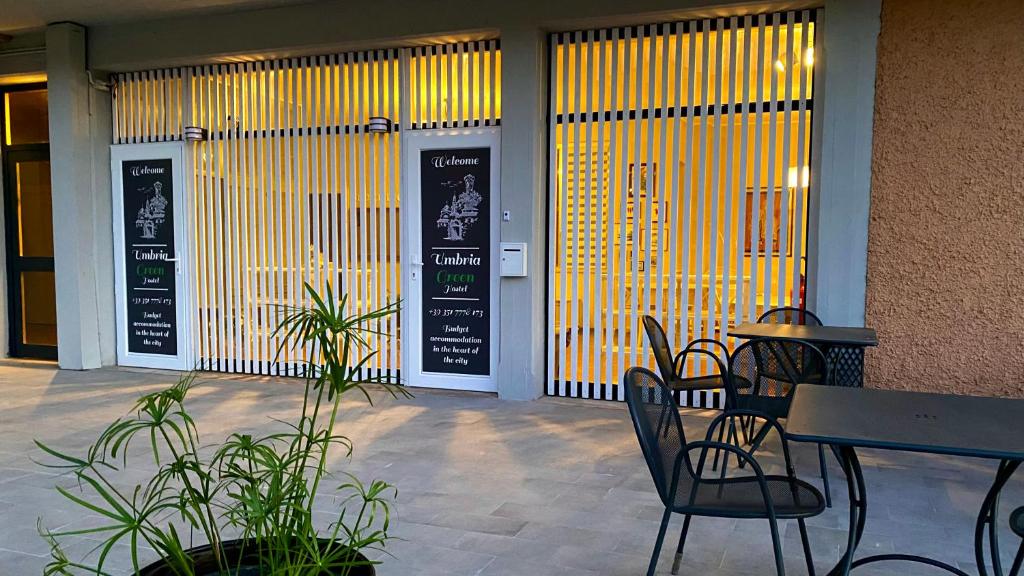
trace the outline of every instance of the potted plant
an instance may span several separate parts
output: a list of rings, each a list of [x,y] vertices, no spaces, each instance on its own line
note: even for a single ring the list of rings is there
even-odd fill
[[[346,314],[346,296],[336,301],[329,285],[323,298],[308,283],[304,286],[311,302],[308,307],[284,307],[275,334],[280,340],[278,355],[288,347],[303,355],[306,377],[301,414],[283,430],[262,436],[234,432],[218,445],[203,446],[185,399],[195,383],[195,373],[184,375],[170,388],[140,397],[131,414],[110,423],[82,455],[71,455],[36,441],[37,447],[54,460],[43,465],[69,471],[78,482],[78,488],[56,487],[63,496],[86,512],[103,518],[100,526],[55,532],[39,527],[51,546],[51,558],[44,575],[105,574],[110,553],[118,543],[128,544],[135,573],[145,576],[249,576],[282,575],[373,576],[375,564],[362,553],[383,548],[388,538],[390,503],[397,491],[380,480],[365,485],[352,476],[332,483],[326,464],[333,449],[351,456],[352,444],[337,432],[341,399],[355,389],[373,403],[366,384],[377,383],[393,396],[407,394],[383,378],[362,378],[363,369],[375,354],[366,339],[381,319],[398,311],[397,303],[363,314]],[[145,481],[128,488],[118,478],[128,467],[130,450],[140,444],[152,459],[156,471]],[[325,529],[313,525],[314,499],[332,488],[338,499],[338,517]],[[93,560],[70,559],[60,544],[75,535],[97,539]],[[138,555],[141,546],[153,548],[161,559],[143,567]],[[186,546],[191,532],[203,537],[207,545],[196,547]]]

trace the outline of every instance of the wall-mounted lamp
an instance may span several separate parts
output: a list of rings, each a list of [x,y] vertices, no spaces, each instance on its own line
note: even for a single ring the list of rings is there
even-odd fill
[[[185,141],[191,142],[204,141],[208,139],[208,131],[206,128],[194,126],[186,126],[184,129],[184,137]]]
[[[377,116],[371,116],[368,121],[367,130],[370,133],[390,133],[393,127],[392,122],[389,118]]]

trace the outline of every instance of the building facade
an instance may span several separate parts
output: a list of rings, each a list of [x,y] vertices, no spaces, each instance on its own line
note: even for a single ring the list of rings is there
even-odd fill
[[[645,313],[660,319],[673,343],[704,336],[729,341],[727,329],[776,305],[807,306],[832,324],[863,325],[865,310],[876,48],[882,12],[878,1],[761,4],[647,0],[637,3],[585,2],[316,3],[131,20],[48,24],[43,31],[15,33],[0,49],[0,89],[6,102],[4,155],[6,348],[16,356],[56,355],[62,368],[82,369],[119,364],[277,375],[302,375],[295,351],[280,352],[274,321],[281,308],[310,302],[305,285],[342,294],[354,314],[401,301],[401,312],[379,323],[379,350],[366,372],[413,385],[492,391],[507,399],[532,399],[543,394],[621,400],[617,381],[627,365],[653,362],[638,323]],[[690,405],[720,406],[718,393],[685,398]]]

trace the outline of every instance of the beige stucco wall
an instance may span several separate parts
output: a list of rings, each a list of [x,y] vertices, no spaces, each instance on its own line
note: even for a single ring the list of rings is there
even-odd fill
[[[882,11],[877,68],[867,286],[866,323],[877,329],[881,346],[868,354],[867,375],[869,386],[1024,397],[1024,32],[1024,3],[1020,0],[884,0]]]

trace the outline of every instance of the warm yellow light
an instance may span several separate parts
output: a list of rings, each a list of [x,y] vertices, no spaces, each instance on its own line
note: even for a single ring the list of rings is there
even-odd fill
[[[791,166],[788,170],[788,188],[797,188],[797,166]],[[801,171],[800,183],[800,187],[804,188],[808,187],[809,181],[809,167],[805,165]]]
[[[786,68],[784,63],[782,59],[780,58],[775,61],[774,66],[778,72],[783,73],[785,72]]]
[[[4,115],[5,137],[5,144],[10,146],[12,141],[11,132],[11,125],[9,93],[4,95]]]
[[[809,47],[805,50],[804,57],[804,65],[809,68],[813,66],[814,62],[814,51],[813,47]]]
[[[47,81],[47,75],[44,73],[30,73],[26,74],[20,74],[0,75],[0,86],[14,85],[32,83],[43,83]]]

